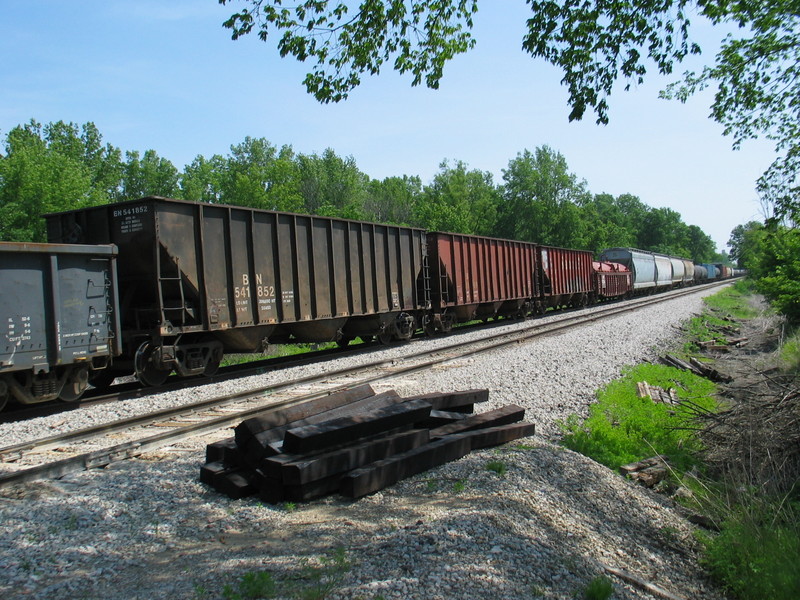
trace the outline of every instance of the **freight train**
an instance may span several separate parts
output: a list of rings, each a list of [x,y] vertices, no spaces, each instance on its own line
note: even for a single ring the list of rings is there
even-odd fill
[[[692,283],[697,280],[734,275],[723,269],[699,269],[689,261],[633,249],[607,249],[596,262],[591,252],[486,237],[427,231],[421,229],[153,197],[46,215],[49,245],[2,244],[0,318],[6,328],[5,344],[0,340],[0,406],[11,398],[25,404],[53,399],[76,400],[90,384],[102,389],[120,375],[134,374],[144,386],[161,386],[172,372],[185,376],[215,373],[225,353],[260,352],[269,344],[336,341],[343,346],[354,340],[406,341],[419,329],[431,334],[450,331],[455,324],[478,319],[525,316]]]

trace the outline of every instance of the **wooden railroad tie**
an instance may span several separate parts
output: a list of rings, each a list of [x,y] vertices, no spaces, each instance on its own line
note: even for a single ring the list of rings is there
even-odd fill
[[[233,499],[256,495],[270,503],[306,501],[333,493],[355,498],[380,490],[403,479],[464,456],[472,450],[494,446],[535,434],[535,425],[522,422],[525,409],[512,405],[473,415],[474,405],[488,400],[488,390],[470,390],[402,398],[394,391],[375,394],[369,384],[285,409],[272,409],[242,422],[235,429],[234,437],[210,444],[206,447],[206,464],[201,467],[200,480]]]

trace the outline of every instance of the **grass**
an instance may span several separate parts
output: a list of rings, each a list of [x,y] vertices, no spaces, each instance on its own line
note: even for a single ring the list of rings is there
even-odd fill
[[[783,370],[792,373],[800,373],[800,329],[796,329],[788,334],[782,347],[780,353],[780,358]]]
[[[223,597],[227,600],[245,600],[274,597],[276,593],[276,585],[272,575],[266,571],[260,571],[245,573],[235,586],[226,585],[223,591]]]
[[[495,460],[491,460],[486,465],[486,469],[495,473],[499,476],[504,476],[507,471],[507,466],[503,461]]]
[[[244,364],[270,358],[299,355],[314,351],[331,349],[337,347],[336,342],[330,342],[326,343],[279,344],[269,347],[267,352],[262,353],[228,354],[224,356],[221,366],[230,366],[238,364]],[[360,343],[355,341],[350,344],[352,345]]]
[[[590,581],[584,591],[582,597],[586,600],[606,600],[611,597],[614,591],[611,581],[606,576],[598,576]]]
[[[741,600],[795,600],[800,598],[800,571],[797,566],[800,555],[800,503],[793,504],[774,499],[766,499],[753,496],[746,502],[739,502],[729,510],[729,514],[722,524],[720,533],[715,536],[707,535],[699,536],[705,547],[704,565],[731,592]]]
[[[701,446],[692,433],[697,412],[713,411],[717,402],[712,398],[717,386],[703,378],[668,366],[646,364],[627,369],[622,378],[611,382],[598,392],[598,402],[590,406],[590,415],[585,421],[576,415],[571,415],[562,425],[564,445],[613,469],[658,454],[667,455],[673,465],[683,470],[697,465],[696,453]],[[638,398],[636,383],[643,381],[664,388],[675,388],[681,403],[673,406],[654,402],[648,398]]]
[[[343,548],[338,548],[319,558],[319,565],[312,564],[308,561],[303,562],[298,572],[292,576],[277,579],[268,571],[248,572],[241,576],[235,585],[225,585],[222,594],[224,600],[258,600],[276,598],[290,598],[298,600],[324,600],[339,586],[351,567]]]
[[[758,315],[757,310],[750,305],[747,301],[747,297],[752,294],[753,290],[752,284],[746,280],[739,280],[734,285],[725,288],[719,292],[711,296],[705,298],[706,305],[712,309],[723,313],[728,314],[737,319],[750,319]]]

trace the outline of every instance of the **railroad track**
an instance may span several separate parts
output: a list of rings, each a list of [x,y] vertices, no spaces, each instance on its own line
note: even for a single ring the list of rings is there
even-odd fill
[[[401,357],[377,359],[354,367],[342,368],[297,380],[257,388],[76,431],[0,448],[0,488],[35,480],[62,476],[71,472],[100,467],[136,456],[190,437],[233,426],[245,419],[269,409],[278,409],[329,395],[334,392],[426,370],[450,361],[495,350],[504,346],[526,342],[534,338],[557,334],[576,327],[689,294],[727,282],[716,282],[623,303],[615,303],[590,312],[566,313],[559,319],[545,324],[533,319],[527,327],[509,332],[491,334],[477,340],[449,344],[436,349],[410,353]]]

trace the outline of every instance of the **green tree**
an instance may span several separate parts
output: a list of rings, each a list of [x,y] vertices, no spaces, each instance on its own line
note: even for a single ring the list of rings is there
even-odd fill
[[[755,249],[753,245],[754,239],[751,233],[763,230],[764,226],[760,223],[755,221],[751,221],[744,225],[737,225],[732,231],[727,246],[730,248],[729,257],[731,261],[741,268],[745,268],[746,264],[751,258]]]
[[[800,323],[800,229],[777,225],[768,230],[753,229],[745,234],[745,239],[756,246],[745,262],[755,279],[757,289],[782,313],[793,323]]]
[[[413,221],[414,209],[422,193],[422,184],[419,176],[405,176],[399,177],[388,177],[381,181],[373,180],[369,182],[367,197],[363,206],[365,220],[402,225],[410,225]]]
[[[490,235],[495,229],[499,194],[494,184],[491,173],[468,169],[465,163],[458,161],[452,166],[445,160],[440,165],[440,170],[434,177],[430,185],[426,186],[420,199],[415,205],[414,220],[417,225],[431,230],[452,232],[475,235]]]
[[[686,73],[683,82],[665,91],[665,97],[683,99],[711,84],[717,88],[711,113],[738,145],[742,140],[762,136],[775,140],[779,157],[759,181],[759,189],[773,196],[777,215],[800,215],[800,101],[800,3],[796,0],[631,0],[526,0],[532,10],[522,42],[523,50],[560,68],[569,96],[570,120],[582,118],[587,110],[593,111],[599,123],[608,122],[609,96],[622,80],[626,88],[643,82],[649,68],[668,75],[690,54],[700,54],[701,48],[690,40],[691,19],[695,15],[721,27],[738,26],[743,35],[727,37],[713,63],[700,73]],[[254,31],[265,42],[273,33],[281,36],[277,44],[281,56],[291,56],[314,65],[304,80],[307,88],[321,102],[340,101],[361,82],[361,76],[378,74],[388,64],[399,73],[413,73],[412,86],[424,81],[430,88],[437,88],[446,62],[475,46],[471,31],[479,0],[361,0],[357,6],[342,0],[299,0],[290,7],[281,0],[218,0],[222,5],[237,2],[246,5],[224,22],[235,40]]]
[[[576,175],[569,172],[565,157],[545,145],[532,152],[525,150],[509,162],[508,168],[503,171],[504,184],[502,191],[503,200],[500,207],[499,230],[500,236],[549,245],[578,248],[585,247],[585,232],[578,203],[582,203],[586,195],[585,182],[578,180]]]
[[[219,173],[218,181],[221,203],[271,210],[298,212],[303,210],[303,199],[300,188],[301,184],[301,170],[298,163],[298,159],[290,145],[285,145],[279,149],[263,138],[253,138],[248,136],[242,143],[232,146],[230,155],[224,161],[216,157],[212,160],[212,169]]]
[[[688,244],[687,248],[688,252],[686,256],[696,262],[715,262],[714,257],[716,250],[716,246],[712,238],[708,235],[699,227],[691,224],[688,228]]]
[[[670,208],[656,208],[648,211],[644,218],[637,242],[638,246],[643,249],[678,256],[689,256],[688,228],[681,218],[680,214]]]
[[[369,178],[358,169],[353,157],[341,158],[330,148],[324,151],[321,156],[316,154],[298,156],[299,178],[299,190],[304,202],[304,212],[327,216],[357,219],[363,218],[363,209],[367,195]]]
[[[473,24],[472,17],[477,10],[477,0],[361,0],[354,14],[346,1],[300,0],[287,7],[282,0],[244,0],[246,7],[232,15],[223,25],[231,30],[233,40],[255,31],[263,42],[274,33],[281,35],[277,45],[281,57],[293,56],[300,61],[310,60],[316,64],[303,80],[307,90],[322,102],[336,102],[346,98],[351,90],[359,85],[363,74],[377,75],[387,62],[398,72],[413,74],[412,86],[424,81],[429,88],[437,88],[446,62],[473,47],[475,43],[469,31]],[[233,4],[235,0],[219,0],[220,4]]]
[[[34,121],[10,130],[5,141],[5,154],[0,155],[0,240],[45,242],[45,222],[39,218],[42,214],[80,208],[106,202],[118,188],[119,151],[111,146],[102,146],[100,136],[93,124],[88,123],[81,128],[60,121],[43,126]]]
[[[605,248],[616,247],[630,247],[636,244],[637,229],[632,228],[628,216],[624,211],[619,201],[609,194],[598,194],[592,197],[588,197],[581,203],[582,217],[586,231],[585,242],[585,248],[599,252]]]
[[[133,199],[148,196],[154,196],[173,197],[178,195],[179,185],[179,173],[175,166],[168,160],[159,156],[154,149],[146,150],[141,159],[138,151],[126,151],[126,160],[122,170],[122,188],[120,193],[121,199]]]
[[[747,35],[730,35],[725,39],[713,65],[705,67],[700,73],[688,72],[684,74],[684,80],[669,87],[662,96],[684,101],[698,91],[711,87],[716,90],[710,116],[724,126],[724,134],[732,136],[737,149],[744,140],[763,136],[774,141],[777,157],[758,182],[759,193],[773,206],[776,219],[787,217],[800,221],[800,109],[800,3],[796,0],[773,0],[766,2],[744,0],[740,2],[714,1],[697,3],[703,14],[716,23],[737,23]]]
[[[180,178],[181,198],[188,200],[212,203],[222,202],[222,179],[227,163],[221,155],[215,155],[206,160],[202,155],[198,155],[190,164],[186,166]]]

